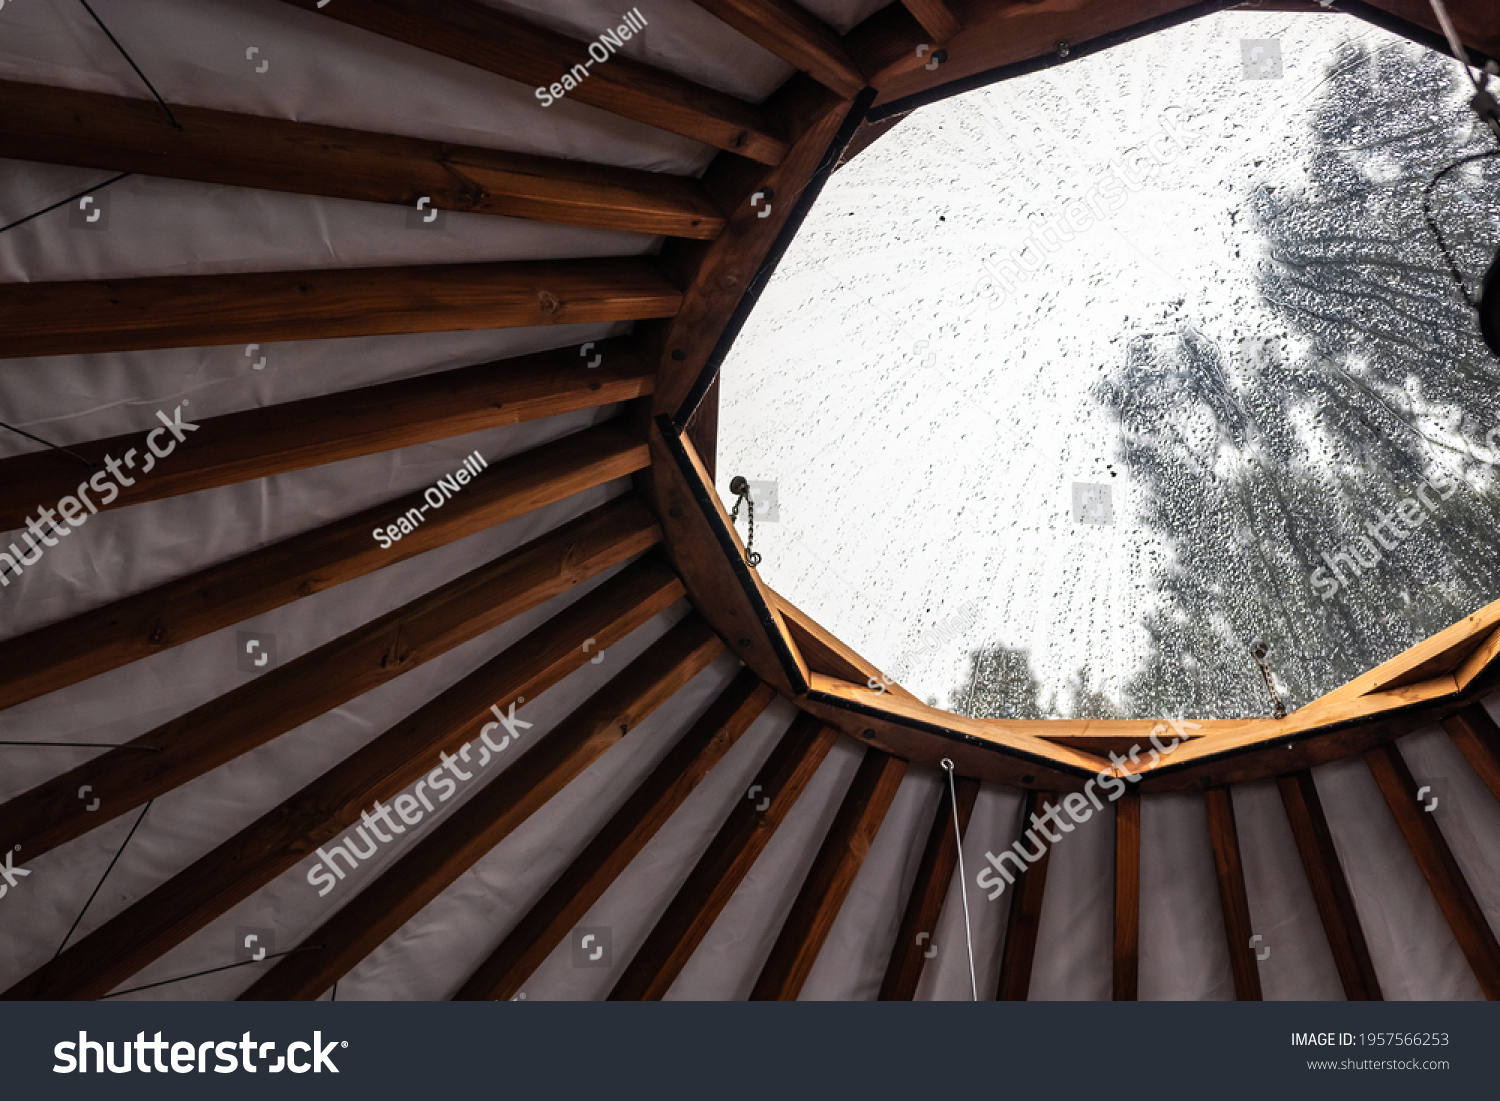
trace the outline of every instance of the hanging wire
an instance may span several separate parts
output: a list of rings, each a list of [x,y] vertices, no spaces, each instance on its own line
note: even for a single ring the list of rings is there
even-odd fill
[[[100,190],[131,175],[127,172],[117,175],[91,188],[61,200],[22,218],[0,227],[0,233],[6,232],[59,208]]]
[[[741,504],[747,505],[748,523],[748,534],[746,542],[746,555],[749,565],[753,568],[758,567],[762,559],[761,555],[753,551],[754,533],[754,504],[747,480],[742,476],[737,476],[731,481],[730,490],[737,497],[731,513],[731,522],[736,523]]]
[[[967,900],[967,883],[962,854],[962,833],[959,821],[954,773],[954,764],[951,759],[945,758],[940,763],[947,774],[952,809],[959,869],[959,877],[963,907],[966,945],[973,1001],[978,1002],[976,973],[975,971],[969,911]]]
[[[97,468],[98,464],[64,447],[52,443],[7,423],[0,421],[0,429],[5,429],[22,436],[28,439],[64,453],[91,468]]]
[[[161,106],[176,129],[183,130],[183,128],[173,115],[169,107],[139,67],[89,4],[87,0],[80,0],[85,9],[144,83]]]

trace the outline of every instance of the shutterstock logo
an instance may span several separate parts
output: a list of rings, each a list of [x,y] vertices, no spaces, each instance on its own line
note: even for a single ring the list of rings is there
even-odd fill
[[[238,1041],[192,1043],[164,1041],[159,1030],[149,1042],[141,1031],[133,1041],[120,1041],[121,1061],[115,1064],[115,1041],[90,1041],[86,1031],[79,1031],[77,1041],[63,1041],[54,1046],[54,1074],[90,1073],[91,1059],[94,1073],[127,1074],[134,1070],[143,1073],[207,1074],[211,1055],[217,1060],[212,1072],[226,1075],[241,1070],[253,1074],[263,1069],[272,1074],[288,1070],[294,1073],[341,1073],[330,1056],[336,1048],[348,1048],[348,1040],[323,1043],[321,1031],[314,1031],[312,1043],[297,1041],[287,1045],[286,1054],[269,1061],[277,1046],[276,1042],[256,1042],[247,1030]]]

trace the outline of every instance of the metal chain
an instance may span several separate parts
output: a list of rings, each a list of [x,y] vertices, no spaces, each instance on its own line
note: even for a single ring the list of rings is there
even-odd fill
[[[1259,667],[1266,685],[1273,700],[1275,709],[1274,717],[1279,719],[1286,716],[1287,710],[1279,691],[1276,686],[1271,668],[1267,659],[1269,648],[1264,642],[1259,642],[1252,648],[1251,655]]]
[[[762,559],[761,555],[753,551],[754,533],[754,503],[750,493],[748,482],[740,475],[731,480],[730,490],[737,497],[731,513],[731,522],[736,524],[741,503],[747,505],[748,531],[746,543],[746,558],[752,568],[758,567]]]

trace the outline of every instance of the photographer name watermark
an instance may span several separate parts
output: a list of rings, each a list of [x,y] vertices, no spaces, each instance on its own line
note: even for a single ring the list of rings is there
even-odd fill
[[[580,85],[590,74],[589,70],[594,63],[604,64],[630,39],[648,24],[637,7],[625,15],[621,24],[612,31],[606,31],[588,46],[588,50],[591,60],[576,64],[557,81],[548,86],[542,86],[535,89],[535,95],[546,108]]]
[[[457,494],[458,490],[475,478],[488,464],[477,451],[466,457],[463,467],[452,475],[446,476],[423,493],[428,504],[409,509],[396,524],[374,529],[372,533],[383,549],[388,549],[405,535],[411,534],[425,519],[429,508],[439,508]]]

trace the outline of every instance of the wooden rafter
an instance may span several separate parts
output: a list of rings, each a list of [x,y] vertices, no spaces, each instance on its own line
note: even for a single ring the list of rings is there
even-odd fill
[[[7,672],[0,684],[0,710],[152,655],[435,548],[639,470],[648,464],[647,446],[614,423],[596,426],[489,465],[469,488],[387,550],[372,538],[372,528],[387,525],[424,501],[420,492],[411,494],[21,635],[0,641],[0,664]]]
[[[937,45],[947,41],[959,32],[961,25],[960,20],[947,0],[902,0],[904,7],[922,26],[931,38],[933,44]]]
[[[743,670],[664,758],[661,763],[458,991],[455,1000],[508,1000],[584,916],[775,697],[775,691],[748,670]]]
[[[1280,793],[1340,979],[1348,1000],[1382,1000],[1383,996],[1348,884],[1310,771],[1303,770],[1277,778]]]
[[[879,995],[879,1000],[913,1000],[927,957],[937,954],[935,939],[938,924],[958,860],[958,842],[954,830],[954,801],[945,783],[931,826]],[[959,835],[965,834],[979,791],[980,783],[966,776],[954,780],[957,802]]]
[[[1256,950],[1251,943],[1253,932],[1231,794],[1227,788],[1209,788],[1203,794],[1218,883],[1230,962],[1237,1000],[1258,1002],[1262,997]]]
[[[1140,907],[1141,837],[1141,797],[1134,789],[1125,792],[1115,805],[1115,849],[1112,998],[1117,1001],[1134,1001],[1138,999]]]
[[[1009,905],[1001,950],[1001,966],[996,995],[997,1001],[1024,1001],[1028,998],[1051,852],[1043,840],[1037,838],[1034,829],[1027,838],[1030,821],[1040,813],[1048,796],[1036,791],[1026,791],[1022,799],[1020,815],[1021,844],[1030,852],[1034,846],[1042,849],[1041,857],[1017,875]]]
[[[740,799],[608,996],[610,1000],[658,1000],[662,999],[812,777],[837,738],[837,732],[807,715],[798,715],[757,774],[753,786],[758,787],[757,800]]]
[[[154,463],[150,477],[138,477],[106,505],[95,491],[89,502],[100,510],[114,509],[494,428],[634,399],[650,392],[655,380],[620,341],[604,341],[590,350],[604,361],[593,370],[574,346],[205,419],[185,437],[184,446]],[[0,530],[19,530],[36,509],[78,492],[87,475],[74,458],[55,450],[43,449],[0,461]],[[73,454],[102,465],[106,457],[147,456],[148,432],[68,445]],[[162,436],[162,424],[153,417],[152,430]]]
[[[412,207],[425,197],[425,208],[515,217],[554,223],[710,240],[723,228],[724,217],[696,180],[661,174],[181,105],[171,107],[182,128],[174,128],[153,101],[57,87],[0,81],[0,157]]]
[[[841,96],[852,97],[866,86],[865,78],[835,31],[791,0],[694,0],[699,6]]]
[[[591,62],[587,43],[541,27],[476,0],[369,0],[328,5],[320,14],[499,75],[534,88],[548,88],[577,66],[588,75],[566,97],[767,164],[778,164],[786,153],[786,142],[777,126],[758,107],[617,53],[604,63]],[[283,0],[296,7],[318,12],[317,0]],[[544,125],[546,101],[537,97],[538,125]],[[600,26],[598,32],[616,32],[616,26]]]
[[[1364,758],[1416,861],[1436,899],[1487,1000],[1500,1000],[1500,944],[1433,816],[1426,812],[1418,796],[1418,787],[1395,743],[1388,743],[1366,753]]]
[[[252,823],[62,953],[56,960],[15,986],[8,996],[62,999],[100,997],[348,829],[360,825],[362,813],[426,776],[445,752],[473,764],[469,743],[491,716],[490,706],[509,707],[514,700],[534,700],[589,660],[585,646],[589,640],[602,649],[613,645],[681,598],[681,584],[658,559],[627,568],[563,610]]]
[[[663,278],[652,259],[602,258],[582,260],[528,261],[0,284],[0,346],[10,358],[347,337],[619,321],[673,316],[681,303],[681,293]]]
[[[848,48],[863,72],[868,74],[870,84],[881,89],[898,77],[933,63],[931,55],[932,35],[905,5],[893,2],[879,10],[852,29],[846,37]],[[927,46],[928,50],[918,52],[921,46]]]
[[[723,652],[723,644],[700,618],[692,615],[675,626],[460,807],[455,810],[386,871],[305,939],[319,949],[286,956],[242,995],[242,1000],[312,1000],[329,988],[436,897]]]
[[[471,572],[130,741],[128,747],[153,747],[154,753],[115,748],[0,805],[0,833],[35,857],[205,773],[459,645],[650,547],[660,540],[660,527],[632,496],[606,504]],[[89,813],[73,794],[84,784],[92,785],[100,804]]]
[[[1444,720],[1443,725],[1451,739],[1495,797],[1500,800],[1500,729],[1482,703],[1474,703]]]
[[[702,177],[704,188],[726,217],[726,227],[712,243],[671,239],[664,246],[660,257],[663,270],[684,291],[681,308],[667,321],[648,322],[636,328],[643,357],[658,366],[658,389],[653,411],[674,417],[693,388],[742,299],[805,189],[813,180],[852,104],[799,74],[768,100],[768,108],[800,130],[784,160],[770,169],[724,153],[715,158]]]
[[[868,749],[796,897],[750,996],[751,1000],[795,1000],[807,978],[849,892],[906,773],[907,763],[873,748]]]

